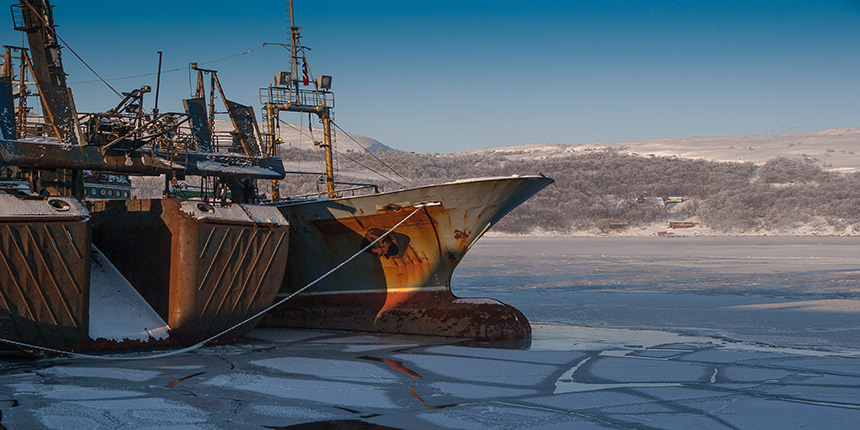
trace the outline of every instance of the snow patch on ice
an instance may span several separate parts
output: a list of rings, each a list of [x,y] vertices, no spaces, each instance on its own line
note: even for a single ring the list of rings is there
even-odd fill
[[[146,381],[161,375],[162,373],[158,371],[120,368],[100,367],[85,367],[63,366],[58,366],[38,371],[41,374],[50,374],[62,377],[103,378],[139,382]]]
[[[346,362],[342,360],[337,360],[318,358],[285,357],[251,361],[252,364],[277,370],[281,372],[295,374],[356,382],[392,382],[397,380],[397,376],[384,368],[371,363],[351,362]]]
[[[860,313],[860,300],[854,299],[823,299],[819,300],[789,301],[786,302],[772,303],[755,304],[734,306],[733,308],[756,309],[778,309],[787,310],[810,311],[838,312],[851,313]]]
[[[202,384],[213,386],[254,392],[286,399],[299,399],[327,404],[335,404],[346,407],[396,408],[395,404],[390,400],[383,387],[370,387],[365,384],[360,384],[304,379],[271,377],[256,375],[218,375]]]

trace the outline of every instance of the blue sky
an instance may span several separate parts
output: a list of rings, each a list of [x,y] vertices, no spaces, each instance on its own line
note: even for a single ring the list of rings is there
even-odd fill
[[[297,25],[303,26],[303,43],[311,48],[310,64],[313,74],[331,74],[336,98],[335,121],[343,129],[377,139],[390,146],[408,151],[445,153],[477,148],[543,142],[577,144],[669,137],[736,135],[818,131],[827,128],[860,125],[860,1],[659,1],[395,1],[295,0]],[[84,2],[55,0],[55,20],[63,40],[120,92],[155,83],[158,50],[164,51],[164,70],[182,69],[163,75],[160,110],[181,110],[181,99],[189,96],[188,62],[196,61],[218,70],[229,99],[258,106],[258,88],[268,84],[277,70],[288,68],[287,51],[277,47],[261,48],[262,42],[288,42],[283,1],[149,1],[145,3],[96,0]],[[107,110],[119,100],[66,50],[63,57],[80,112]],[[2,28],[5,45],[22,43],[7,12]],[[207,63],[254,49],[249,54]],[[114,80],[143,73],[150,76]],[[298,121],[284,113],[284,120]]]

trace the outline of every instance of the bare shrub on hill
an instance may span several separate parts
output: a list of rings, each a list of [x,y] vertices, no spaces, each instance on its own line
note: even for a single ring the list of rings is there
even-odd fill
[[[820,167],[816,165],[814,161],[808,158],[801,159],[782,157],[777,157],[768,161],[756,171],[756,178],[765,183],[774,184],[817,182],[824,179],[825,174]]]

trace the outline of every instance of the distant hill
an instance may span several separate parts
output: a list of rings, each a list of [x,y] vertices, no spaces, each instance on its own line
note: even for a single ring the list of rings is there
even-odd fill
[[[776,157],[782,157],[814,160],[826,170],[845,172],[860,171],[860,126],[822,130],[817,132],[801,134],[775,134],[742,136],[667,138],[608,143],[594,143],[585,145],[553,144],[544,143],[481,149],[461,152],[461,154],[491,154],[502,155],[508,158],[533,158],[562,157],[577,153],[612,148],[621,153],[642,156],[658,156],[677,157],[710,161],[750,162],[761,165]]]
[[[285,145],[303,149],[311,149],[313,146],[313,141],[322,141],[324,136],[322,127],[313,127],[310,131],[306,125],[302,126],[291,124],[280,124],[279,133]],[[391,148],[372,138],[352,133],[344,133],[334,129],[337,151],[344,152],[363,152],[366,150],[370,152],[376,152],[380,150],[386,150]],[[215,124],[216,130],[221,131],[232,130],[232,125],[229,120],[216,119]]]
[[[359,170],[359,166],[371,166],[378,171],[388,172],[384,166],[394,166],[414,184],[430,184],[471,177],[542,173],[555,179],[555,183],[506,216],[492,231],[524,234],[647,235],[860,235],[860,131],[860,127],[824,130],[816,133],[723,137],[670,138],[582,145],[536,144],[482,149],[446,154],[421,154],[392,150],[378,153],[382,166],[368,154],[353,154],[356,163],[341,159],[342,172]],[[380,181],[390,190],[402,185]],[[685,228],[671,229],[671,223],[682,223]]]

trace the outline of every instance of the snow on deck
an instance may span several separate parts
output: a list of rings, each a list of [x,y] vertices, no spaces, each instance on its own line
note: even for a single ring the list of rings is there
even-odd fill
[[[281,225],[285,226],[289,224],[277,208],[272,206],[243,204],[212,205],[195,201],[181,201],[180,210],[195,219],[200,220],[213,220],[233,222],[258,223]]]
[[[32,198],[21,198],[4,192],[0,192],[0,217],[35,217],[42,218],[61,217],[65,218],[70,217],[77,217],[84,219],[89,218],[89,213],[82,203],[75,198],[67,197],[51,197],[50,199]]]

